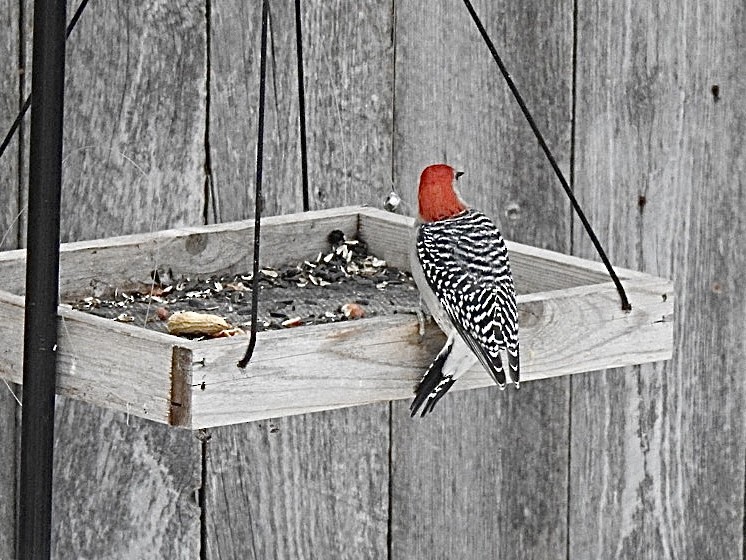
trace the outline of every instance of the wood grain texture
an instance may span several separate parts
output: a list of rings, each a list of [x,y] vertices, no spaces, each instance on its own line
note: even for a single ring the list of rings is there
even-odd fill
[[[20,426],[18,420],[20,407],[14,397],[22,398],[21,388],[12,384],[8,387],[0,381],[0,444],[3,448],[3,452],[0,458],[0,558],[14,558],[16,554],[16,519],[17,511],[16,507],[17,483],[17,476],[19,469],[18,453],[19,449],[18,445],[20,438]]]
[[[198,0],[159,1],[153,2],[140,0],[136,2],[92,4],[88,6],[68,44],[65,101],[65,123],[61,235],[63,242],[155,230],[181,225],[196,225],[203,222],[206,103],[206,48],[205,3]]]
[[[494,388],[450,394],[426,422],[411,422],[404,403],[368,406],[214,429],[203,447],[187,433],[144,422],[61,398],[57,425],[55,499],[56,557],[198,557],[198,511],[191,491],[199,485],[200,446],[206,453],[206,555],[212,558],[381,557],[400,558],[743,558],[746,381],[743,376],[746,331],[744,156],[740,140],[746,133],[744,60],[746,16],[741,1],[719,0],[702,7],[680,0],[664,5],[577,3],[577,103],[572,104],[573,3],[541,0],[513,3],[480,1],[475,4],[564,169],[570,168],[572,107],[576,105],[575,188],[615,263],[676,280],[676,356],[674,362],[544,381],[501,394]],[[442,158],[467,170],[464,198],[500,219],[505,235],[514,240],[595,258],[582,231],[571,226],[566,202],[460,3],[410,2],[349,4],[317,1],[304,3],[313,207],[380,201],[392,171],[401,194],[411,203],[420,168]],[[70,50],[66,150],[65,239],[98,237],[251,215],[253,185],[259,3],[211,3],[212,66],[205,67],[206,23],[205,3],[90,4]],[[284,213],[300,209],[292,6],[290,2],[273,2],[266,177],[267,211]],[[215,201],[203,198],[208,71]],[[16,429],[3,419],[8,395],[0,398],[0,435]],[[0,228],[6,220],[6,188],[0,190]],[[8,77],[0,71],[0,114]],[[530,282],[570,281],[558,273]],[[147,273],[153,255],[133,261]]]
[[[62,216],[62,240],[72,241],[202,223],[203,207],[206,104],[205,23],[204,2],[193,0],[122,3],[90,2],[67,46]],[[195,489],[199,487],[199,443],[186,433],[131,418],[128,431],[127,415],[59,397],[56,427],[53,532],[54,558],[160,558],[171,555],[193,559],[199,556],[199,511],[193,502]]]
[[[389,400],[411,398],[422,373],[446,340],[435,324],[430,326],[421,344],[418,339],[417,318],[397,315],[289,330],[260,333],[254,357],[245,372],[236,370],[235,363],[245,343],[244,338],[201,342],[192,345],[194,366],[191,425],[196,428],[215,426]],[[612,284],[518,297],[522,349],[521,372],[525,382],[609,367],[666,359],[671,356],[673,297],[671,284],[662,280],[634,281],[628,283],[630,296],[635,305],[631,314],[619,310],[615,288]],[[475,366],[453,389],[460,390],[489,386],[494,383],[481,366]]]
[[[388,406],[373,405],[364,407],[292,417],[209,430],[207,487],[208,535],[206,558],[282,559],[291,558],[328,558],[351,559],[385,557],[388,513]]]
[[[211,3],[210,28],[210,124],[209,143],[213,189],[208,218],[220,222],[248,218],[254,214],[254,199],[259,92],[261,16],[262,2],[231,1]],[[269,29],[266,91],[263,181],[264,215],[288,213],[302,209],[298,129],[297,77],[295,71],[294,15],[292,2],[270,2],[271,23]]]
[[[206,508],[208,558],[375,558],[385,553],[388,497],[389,405],[379,405],[294,417],[275,422],[280,437],[267,433],[267,423],[253,423],[212,430],[206,447],[208,454]],[[390,2],[302,1],[308,128],[309,169],[311,208],[324,208],[381,201],[388,191],[391,174],[391,147],[393,82],[392,13]],[[253,209],[258,83],[259,3],[222,2],[212,4],[211,95],[210,145],[218,221],[249,217]],[[269,60],[264,190],[266,214],[301,211],[293,2],[272,2],[271,44],[273,53]]]
[[[524,244],[508,241],[507,245],[510,257],[511,269],[518,294],[525,294],[555,290],[562,290],[575,287],[603,283],[609,281],[609,277],[603,264]],[[414,219],[371,208],[362,208],[360,212],[359,237],[367,242],[370,252],[387,261],[388,265],[410,271],[409,253],[414,231]],[[616,268],[619,278],[639,278],[645,276],[631,270]]]
[[[18,243],[12,248],[22,248],[26,246],[28,222],[27,218],[29,173],[28,164],[30,160],[30,119],[31,109],[26,114],[20,128],[20,135],[17,139],[19,156],[19,181],[17,221],[17,229]],[[33,8],[27,3],[23,1],[17,2],[20,15],[18,47],[20,54],[22,70],[19,69],[23,103],[30,96],[32,83],[33,25]]]
[[[170,377],[173,349],[179,345],[179,339],[165,334],[146,330],[129,324],[123,324],[61,307],[59,322],[57,393],[163,423],[168,423],[171,407],[172,384]],[[22,384],[23,313],[23,298],[0,292],[0,332],[4,341],[0,353],[0,376],[14,383]]]
[[[176,276],[244,273],[251,270],[253,255],[254,220],[234,223],[182,228],[62,244],[60,255],[60,291],[63,297],[91,296],[125,286],[152,282],[151,272],[155,270],[172,271]],[[340,229],[348,235],[355,235],[358,220],[355,208],[342,208],[315,212],[301,215],[269,217],[263,220],[261,256],[263,266],[281,266],[315,255],[328,248],[327,236],[334,229]],[[0,252],[0,276],[5,290],[19,294],[25,292],[25,250]]]
[[[0,25],[3,31],[0,41],[0,142],[4,139],[19,110],[19,83],[20,79],[19,56],[19,23],[20,13],[17,2],[12,0],[1,0],[0,5]],[[0,159],[0,251],[17,247],[18,237],[19,187],[19,151],[18,135],[15,136]]]
[[[13,393],[20,395],[20,388],[0,382],[0,444],[4,450],[0,454],[0,558],[14,558],[16,554],[16,503],[18,456],[17,440],[21,437],[17,419],[19,408]],[[19,43],[20,39],[19,26],[20,15],[19,4],[16,0],[0,0],[0,96],[0,142],[4,137],[18,111],[19,87]],[[18,223],[16,219],[18,213],[19,191],[18,157],[19,143],[15,138],[0,159],[0,251],[18,247]]]
[[[396,182],[402,195],[409,203],[409,215],[416,215],[415,195],[420,173],[427,164],[446,162],[466,172],[458,183],[466,202],[498,219],[506,238],[557,250],[568,246],[570,235],[568,215],[569,205],[559,184],[464,6],[458,2],[397,2],[397,36],[395,154]],[[473,2],[561,167],[569,172],[572,58],[572,3],[533,0],[517,6],[509,2]]]
[[[518,393],[487,389],[446,396],[434,414],[423,422],[411,422],[405,402],[393,404],[391,558],[554,558],[565,552],[568,472],[569,380],[561,379],[529,384]],[[570,222],[567,204],[546,161],[463,5],[459,2],[396,2],[395,181],[414,212],[415,187],[422,167],[443,160],[466,170],[461,191],[466,201],[500,220],[506,238],[540,247],[569,252]],[[569,169],[571,133],[572,3],[537,0],[522,2],[473,2],[563,168]]]
[[[309,171],[309,190],[311,209],[354,204],[380,203],[388,192],[391,178],[391,150],[393,58],[391,39],[391,6],[369,0],[355,3],[354,7],[342,0],[302,2]],[[219,221],[242,219],[253,215],[259,78],[259,49],[261,4],[231,1],[214,3],[211,14],[211,166],[215,189],[216,213]],[[288,213],[302,209],[294,8],[293,1],[271,2],[270,46],[267,73],[264,156],[264,197],[266,214]]]
[[[112,411],[104,411],[90,404],[65,399],[57,401],[55,447],[52,558],[106,558],[129,559],[198,558],[200,546],[198,491],[201,483],[200,468],[200,443],[193,433],[174,429]]]
[[[530,385],[519,391],[500,392],[496,386],[465,393],[455,393],[439,403],[436,419],[410,419],[405,406],[394,406],[394,437],[397,441],[392,452],[392,537],[393,558],[514,558],[518,549],[518,557],[553,558],[562,555],[561,543],[565,527],[560,521],[565,512],[562,508],[560,493],[552,487],[566,477],[566,433],[556,428],[565,426],[567,411],[567,379],[553,379]],[[539,389],[543,399],[539,407],[536,402]],[[542,556],[535,551],[550,551],[551,555]],[[520,420],[520,428],[516,431],[516,418]]]
[[[303,21],[309,156],[309,173],[311,208],[317,208],[353,204],[366,204],[380,207],[390,188],[392,176],[392,145],[394,84],[393,3],[370,0],[356,2],[352,5],[345,0],[318,0],[304,3]]]
[[[609,242],[611,258],[625,265],[675,279],[677,314],[673,362],[573,378],[570,557],[575,558],[744,558],[744,471],[746,448],[746,338],[746,288],[743,281],[746,259],[742,241],[746,238],[744,171],[746,160],[740,140],[746,133],[746,82],[741,65],[746,55],[744,3],[726,0],[710,3],[706,9],[681,1],[653,6],[627,2],[604,6],[591,2],[578,3],[578,88],[576,189],[593,222]],[[592,254],[583,238],[575,244],[581,257]],[[717,99],[711,86],[718,85]]]
[[[418,379],[445,340],[433,324],[423,345],[419,343],[414,313],[258,334],[259,346],[246,372],[235,367],[246,343],[245,338],[191,341],[61,307],[60,314],[61,335],[58,350],[58,393],[171,425],[202,428],[410,397]],[[599,273],[597,264],[551,251],[510,243],[516,278],[531,278],[536,292],[518,296],[522,349],[521,367],[523,380],[535,380],[609,367],[617,367],[671,358],[674,291],[670,281],[619,268],[633,306],[631,313],[620,310],[615,286]],[[131,263],[129,272],[146,276],[147,267],[139,269],[134,254],[157,252],[169,270],[172,262],[192,265],[176,273],[190,276],[234,269],[243,256],[235,250],[248,245],[252,229],[246,221],[67,244],[62,249],[67,270],[87,272],[95,282],[111,282],[111,292],[132,281],[110,277],[120,263]],[[367,219],[365,238],[372,240],[369,249],[385,248],[383,256],[406,267],[407,239],[412,230],[412,219],[374,210],[351,207],[266,218],[262,231],[272,259],[302,260],[326,245],[327,231],[342,226],[352,238]],[[0,376],[21,383],[23,298],[0,290]],[[456,387],[461,390],[493,384],[480,365]],[[5,264],[23,266],[23,251],[15,251]]]
[[[84,297],[98,294],[103,290],[152,282],[152,270],[171,270],[174,275],[210,275],[249,271],[253,255],[253,220],[167,230],[62,244],[60,259],[60,291],[63,297]],[[337,228],[350,237],[358,236],[367,242],[370,253],[386,260],[389,265],[409,271],[408,245],[412,234],[413,219],[370,208],[356,207],[342,207],[304,213],[268,217],[262,220],[262,265],[275,267],[289,264],[315,255],[327,249],[329,232]],[[524,294],[569,288],[607,282],[608,278],[603,264],[514,242],[508,242],[513,272],[518,292]],[[0,276],[5,291],[21,294],[25,291],[25,250],[0,252]],[[641,278],[646,276],[627,269],[617,269],[621,278]]]

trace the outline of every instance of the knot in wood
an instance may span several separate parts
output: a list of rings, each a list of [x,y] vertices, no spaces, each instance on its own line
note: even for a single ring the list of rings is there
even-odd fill
[[[192,255],[197,255],[203,252],[206,247],[208,243],[208,239],[207,235],[203,234],[192,234],[186,238],[185,243],[185,247],[188,253]]]

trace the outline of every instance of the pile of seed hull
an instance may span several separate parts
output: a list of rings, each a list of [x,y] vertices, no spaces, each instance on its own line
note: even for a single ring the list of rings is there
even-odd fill
[[[346,239],[341,231],[335,230],[328,235],[329,249],[308,260],[281,268],[261,268],[259,278],[258,330],[271,330],[342,321],[358,318],[399,313],[412,313],[418,306],[418,293],[410,275],[406,272],[387,266],[386,262],[368,254],[364,241]],[[220,316],[236,329],[234,335],[250,328],[253,274],[249,273],[200,277],[171,278],[171,274],[153,273],[153,283],[130,290],[115,290],[111,297],[90,297],[66,302],[76,309],[122,322],[128,322],[167,333],[166,320],[173,312],[192,311]]]

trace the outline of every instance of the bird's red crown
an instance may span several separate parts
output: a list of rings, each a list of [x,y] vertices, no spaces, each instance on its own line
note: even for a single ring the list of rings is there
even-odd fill
[[[454,188],[454,181],[457,177],[457,173],[451,166],[444,164],[435,164],[425,168],[421,174],[418,193],[419,213],[422,220],[426,222],[432,222],[452,217],[464,211],[467,207]]]

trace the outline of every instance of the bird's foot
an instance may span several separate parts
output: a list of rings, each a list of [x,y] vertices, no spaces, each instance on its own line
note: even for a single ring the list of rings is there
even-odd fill
[[[415,312],[417,316],[418,320],[418,344],[421,344],[424,338],[425,332],[425,327],[427,319],[425,312],[421,309],[416,309]]]

